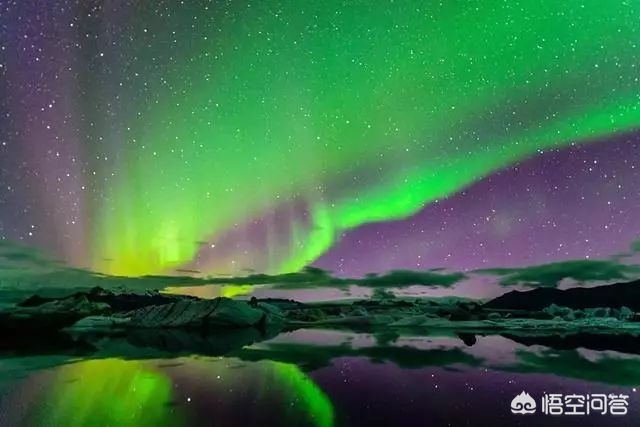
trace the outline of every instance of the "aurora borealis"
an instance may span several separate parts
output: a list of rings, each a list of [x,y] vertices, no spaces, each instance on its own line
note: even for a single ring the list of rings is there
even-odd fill
[[[314,262],[340,274],[360,275],[392,268],[478,268],[610,255],[623,250],[640,235],[640,222],[632,216],[638,205],[638,135],[633,133],[640,123],[639,38],[640,5],[636,2],[615,2],[604,8],[599,1],[488,1],[454,2],[395,1],[378,8],[367,2],[178,2],[3,2],[0,9],[0,236],[39,248],[71,265],[119,275],[166,274],[182,268],[207,274],[280,273],[295,271]]]
[[[356,315],[367,319],[356,332],[307,329],[266,305],[263,309],[277,320],[278,335],[265,330],[266,314],[251,330],[252,342],[210,330],[173,330],[154,339],[147,330],[49,334],[33,328],[0,347],[0,424],[13,426],[264,425],[342,426],[407,425],[512,425],[507,404],[519,392],[622,393],[633,395],[628,422],[637,423],[640,340],[617,334],[563,341],[565,336],[499,335],[492,323],[483,335],[421,326],[462,317],[460,299],[446,299],[459,309],[432,317],[417,297],[452,296],[486,299],[520,287],[556,287],[640,279],[640,0],[391,0],[387,1],[199,0],[0,0],[0,308],[3,316],[28,297],[85,290],[184,293],[206,298],[244,294],[312,302],[394,294],[411,297],[405,323],[362,304]],[[309,309],[309,320],[350,315],[342,301]],[[5,315],[3,326],[19,319]]]

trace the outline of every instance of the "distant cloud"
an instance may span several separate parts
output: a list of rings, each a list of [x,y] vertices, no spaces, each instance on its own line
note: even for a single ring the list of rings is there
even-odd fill
[[[22,246],[6,241],[0,241],[0,268],[14,268],[22,266],[29,267],[33,266],[44,267],[46,266],[51,267],[57,266],[61,263],[52,260],[48,258],[38,250]]]
[[[615,254],[611,256],[612,260],[618,261],[622,260],[626,258],[631,258],[636,256],[640,254],[640,238],[631,242],[628,251]]]
[[[287,290],[297,290],[327,288],[347,290],[351,285],[374,289],[405,288],[416,285],[431,288],[450,288],[476,274],[496,276],[500,286],[557,287],[564,279],[570,279],[580,284],[591,282],[609,282],[615,280],[628,280],[640,277],[640,266],[621,263],[622,255],[606,260],[574,260],[517,268],[493,268],[476,270],[466,274],[438,269],[421,271],[393,270],[383,274],[369,274],[359,278],[348,278],[336,277],[329,271],[309,266],[298,272],[269,275],[247,271],[247,275],[227,277],[223,276],[195,277],[188,275],[199,273],[195,270],[180,269],[175,271],[188,274],[183,276],[165,275],[151,275],[139,277],[110,276],[76,268],[67,267],[59,262],[50,260],[39,251],[0,240],[0,290],[4,292],[11,290],[26,292],[49,288],[74,290],[98,286],[108,289],[126,289],[130,291],[141,291],[207,285],[218,285],[267,286],[272,289]],[[640,254],[640,239],[631,244],[631,252]]]
[[[400,270],[395,270],[388,273],[378,276],[369,275],[362,279],[356,280],[356,284],[360,286],[371,287],[404,287],[416,285],[420,285],[430,287],[450,287],[466,278],[464,274],[458,272],[450,273],[440,273],[432,270],[424,271]]]
[[[0,289],[18,286],[25,291],[40,288],[65,288],[74,289],[98,286],[108,289],[122,288],[137,291],[175,287],[207,285],[242,285],[247,286],[266,285],[279,289],[297,289],[330,288],[346,289],[353,285],[371,288],[399,288],[417,285],[432,287],[449,287],[466,278],[462,273],[447,273],[440,270],[416,271],[395,270],[382,275],[370,274],[362,278],[335,278],[329,271],[309,266],[298,272],[271,275],[258,273],[248,274],[244,276],[220,277],[204,277],[153,275],[138,277],[109,276],[80,269],[67,267],[59,263],[49,260],[37,251],[10,243],[0,243]],[[195,270],[180,269],[176,271],[191,274],[199,273]]]
[[[208,279],[206,283],[267,285],[280,289],[299,289],[324,287],[337,288],[344,288],[354,285],[371,288],[400,288],[418,285],[430,287],[449,287],[467,277],[461,273],[442,273],[431,271],[394,270],[381,275],[369,274],[362,278],[340,278],[332,276],[330,272],[314,267],[306,267],[301,272],[279,274],[275,275],[255,274],[242,277],[218,278]]]
[[[475,273],[496,275],[501,277],[499,284],[503,286],[509,286],[522,285],[544,287],[557,287],[563,279],[572,279],[579,283],[592,282],[602,282],[616,280],[626,280],[636,278],[640,273],[640,266],[623,264],[613,260],[588,260],[575,260],[518,268],[497,268],[474,270]]]

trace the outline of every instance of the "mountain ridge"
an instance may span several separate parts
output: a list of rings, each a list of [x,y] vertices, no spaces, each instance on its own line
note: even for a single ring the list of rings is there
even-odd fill
[[[604,307],[618,308],[624,306],[636,311],[640,311],[640,279],[629,282],[624,282],[592,287],[578,287],[566,289],[548,288],[538,288],[526,291],[510,291],[485,303],[482,308],[497,309],[528,310],[541,310],[552,304],[577,309]]]

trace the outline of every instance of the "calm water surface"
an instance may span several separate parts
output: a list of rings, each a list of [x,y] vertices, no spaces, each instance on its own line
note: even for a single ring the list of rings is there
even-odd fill
[[[638,426],[640,421],[640,356],[613,350],[591,350],[573,345],[549,346],[498,336],[461,336],[445,333],[428,336],[399,336],[393,333],[360,333],[314,330],[298,330],[227,353],[223,357],[199,355],[168,357],[155,351],[131,347],[128,343],[112,339],[101,341],[99,351],[89,357],[58,354],[6,357],[0,359],[0,426],[378,426],[479,426],[484,425],[561,426]],[[628,415],[553,416],[540,414],[540,400],[544,393],[579,394],[624,394],[628,396]],[[538,402],[538,411],[533,415],[512,415],[510,401],[523,390]]]

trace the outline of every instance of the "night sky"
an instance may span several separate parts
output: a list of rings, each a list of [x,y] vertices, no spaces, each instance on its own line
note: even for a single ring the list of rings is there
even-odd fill
[[[159,289],[208,297],[247,294],[314,300],[365,296],[390,288],[399,295],[458,295],[487,298],[521,285],[556,287],[640,278],[640,0],[358,0],[284,1],[126,0],[0,0],[0,305],[25,298],[39,288],[131,284],[136,290]],[[226,357],[145,360],[147,350],[119,359],[131,347],[123,341],[100,342],[95,359],[78,356],[6,357],[0,373],[0,422],[9,425],[131,425],[264,424],[275,420],[304,425],[460,423],[483,419],[514,426],[507,404],[515,393],[633,392],[628,425],[637,424],[638,359],[616,351],[556,350],[495,337],[445,337],[334,336],[326,331],[304,330],[279,335],[273,341],[243,348]],[[83,269],[136,278],[93,275]],[[579,425],[604,425],[599,417]],[[541,416],[533,424],[548,425]]]
[[[276,2],[229,2],[183,1],[126,2],[16,0],[0,2],[0,238],[40,249],[70,265],[118,275],[164,274],[188,268],[205,274],[286,273],[313,264],[347,277],[396,269],[470,269],[538,264],[571,259],[604,259],[628,249],[640,234],[640,6],[637,2],[565,1],[548,0],[437,2],[396,1],[374,8],[369,1]]]

